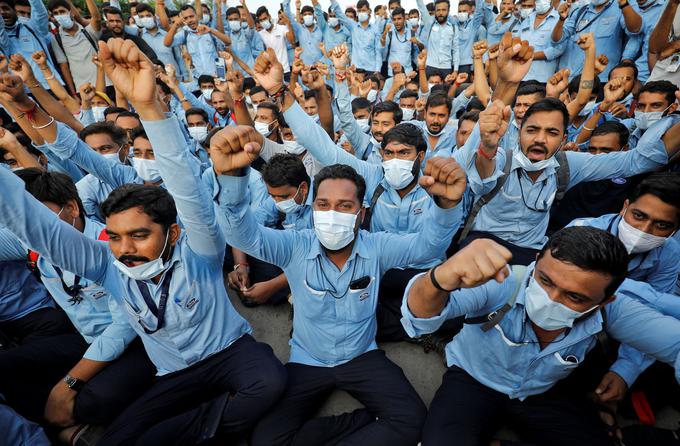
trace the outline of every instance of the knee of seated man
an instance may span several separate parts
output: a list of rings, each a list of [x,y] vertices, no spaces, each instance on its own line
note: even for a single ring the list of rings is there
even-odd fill
[[[265,401],[271,401],[272,404],[276,402],[283,393],[286,387],[287,381],[287,372],[285,368],[281,363],[274,355],[270,346],[262,343],[257,343],[253,345],[252,349],[261,349],[263,354],[256,371],[251,375],[251,379],[245,388],[239,390],[239,392],[246,392],[252,394],[256,394]]]
[[[402,405],[399,413],[393,414],[389,414],[387,420],[396,430],[400,432],[407,443],[414,443],[420,440],[421,433],[427,414],[427,409],[423,402],[418,398],[406,404]]]

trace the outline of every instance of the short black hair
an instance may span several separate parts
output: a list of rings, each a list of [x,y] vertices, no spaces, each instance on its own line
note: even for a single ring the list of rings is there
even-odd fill
[[[432,10],[436,9],[433,7],[437,4],[442,3],[446,3],[450,8],[450,4],[449,0],[435,0],[433,6]],[[428,10],[427,6],[429,6],[429,4],[425,6]]]
[[[81,130],[79,134],[79,138],[84,141],[88,136],[96,134],[107,134],[117,145],[121,146],[127,143],[127,133],[122,129],[109,121],[104,121],[91,124]]]
[[[239,22],[240,20],[240,12],[238,8],[234,7],[229,7],[226,11],[226,17],[228,18],[229,16],[234,14],[239,15]]]
[[[569,122],[569,114],[566,106],[563,102],[556,98],[549,97],[540,100],[532,105],[525,113],[521,126],[522,128],[532,115],[539,112],[547,112],[558,111],[562,114],[563,120],[563,133],[566,133]]]
[[[370,8],[370,5],[368,1],[366,0],[359,0],[356,5],[357,10],[363,8],[361,7],[366,7]]]
[[[408,11],[409,16],[410,15],[415,13],[416,15],[417,13],[419,17],[420,15],[419,10],[415,8],[414,8]]]
[[[435,6],[433,2],[430,2],[426,4],[426,9],[429,11],[433,11],[435,10]],[[448,3],[448,0],[440,0],[440,2],[444,2]]]
[[[26,191],[39,201],[44,202],[50,202],[63,207],[69,200],[75,200],[79,207],[79,216],[84,216],[84,208],[76,187],[74,182],[68,175],[58,172],[51,172],[36,168],[25,168],[15,172],[16,175],[24,181]]]
[[[198,108],[193,108],[187,109],[185,112],[185,118],[192,115],[199,115],[204,119],[206,123],[210,124],[210,120],[208,114],[205,110]]]
[[[132,208],[139,207],[156,223],[162,225],[166,231],[177,221],[177,211],[175,205],[174,199],[166,189],[157,186],[138,184],[127,184],[113,190],[106,200],[101,204],[100,208],[102,215],[106,218],[114,214],[119,213]]]
[[[261,109],[268,109],[272,111],[274,121],[278,121],[281,117],[281,113],[279,108],[278,105],[272,102],[263,102],[258,105],[258,110]]]
[[[436,93],[434,94],[430,94],[426,102],[425,109],[426,110],[430,108],[445,105],[450,115],[452,108],[452,103],[446,94],[440,93]]]
[[[646,178],[636,187],[628,198],[629,202],[634,202],[642,196],[649,194],[658,198],[662,201],[676,208],[678,221],[676,223],[680,222],[680,172],[662,172],[655,173]]]
[[[619,141],[619,146],[622,147],[627,144],[629,140],[630,132],[625,125],[618,121],[605,121],[605,122],[596,127],[592,133],[590,138],[597,136],[605,135],[614,133],[618,135]]]
[[[473,111],[473,110],[482,111],[486,108],[479,98],[475,97],[472,97],[465,109],[466,112]]]
[[[270,15],[268,10],[267,7],[263,6],[261,6],[256,10],[256,14],[255,14],[259,22],[260,19],[259,18],[261,15],[267,13],[265,14]]]
[[[14,0],[0,0],[0,3],[3,3],[8,5],[11,9],[15,9],[15,4]]]
[[[353,14],[356,16],[357,12],[355,8],[351,7],[347,7],[345,10],[345,14],[347,15],[348,13]]]
[[[250,88],[249,95],[251,96],[254,94],[262,92],[265,93],[266,97],[269,97],[268,93],[263,87],[259,85],[256,85]]]
[[[123,19],[123,15],[121,10],[115,7],[109,6],[104,11],[104,15],[110,14],[113,15],[117,15],[121,17],[121,19]]]
[[[125,111],[120,112],[116,118],[117,121],[120,118],[127,117],[131,117],[136,119],[140,121],[141,122],[140,116],[136,112],[132,112],[127,110],[123,110]]]
[[[459,119],[459,123],[463,121],[467,121],[478,122],[479,118],[479,113],[481,112],[475,111],[469,111],[464,113],[463,113]]]
[[[406,98],[404,99],[411,98],[419,98],[418,93],[411,90],[406,89],[401,92],[399,99]]]
[[[391,5],[396,3],[400,8],[401,6],[401,0],[389,0],[388,3],[388,8]]]
[[[553,234],[539,253],[537,260],[540,260],[548,250],[552,257],[560,261],[571,264],[581,269],[611,276],[612,280],[605,290],[605,298],[612,296],[627,276],[629,259],[627,250],[618,238],[607,231],[589,226],[572,226],[560,230]]]
[[[679,89],[676,85],[666,80],[661,80],[657,81],[648,82],[641,87],[638,94],[638,100],[641,94],[645,92],[654,93],[660,93],[665,95],[665,98],[669,104],[673,104],[675,101],[675,92]]]
[[[137,138],[141,138],[140,137],[144,139],[149,140],[149,139],[143,126],[142,127],[141,125],[131,131],[130,140],[133,141]]]
[[[306,12],[310,12],[313,14],[314,14],[314,10],[312,6],[308,5],[304,5],[301,9],[301,14],[303,14]]]
[[[317,100],[317,95],[316,90],[306,90],[303,95],[305,100],[312,99],[312,98],[316,100]]]
[[[360,110],[371,110],[371,104],[366,98],[360,97],[354,98],[351,103],[352,113],[355,113]]]
[[[70,6],[66,0],[52,0],[48,3],[47,7],[48,11],[52,12],[55,9],[61,6],[61,7],[65,7],[66,9],[70,10]]]
[[[192,4],[186,4],[181,7],[180,8],[180,12],[182,12],[186,10],[190,9],[196,13],[196,11]]]
[[[530,84],[526,84],[518,88],[512,103],[512,107],[514,107],[516,103],[517,98],[520,96],[525,96],[538,94],[541,99],[546,98],[546,88],[543,84],[531,83]]]
[[[393,118],[395,122],[395,125],[400,123],[403,118],[403,113],[401,109],[398,104],[392,101],[386,101],[375,104],[371,113],[371,118],[380,113],[388,112],[393,114]]]
[[[413,146],[415,147],[417,152],[423,152],[427,150],[427,144],[420,129],[415,125],[408,123],[402,123],[385,132],[381,144],[383,150],[390,142],[397,142]]]
[[[262,168],[261,173],[262,177],[266,184],[272,187],[290,186],[295,187],[299,187],[302,182],[306,182],[310,186],[310,178],[302,161],[295,155],[284,153],[274,155]]]
[[[401,15],[405,16],[406,14],[405,10],[400,6],[399,6],[392,11],[392,16]],[[393,0],[396,1],[398,2],[398,0]]]
[[[121,107],[113,106],[109,106],[104,110],[103,114],[105,118],[109,115],[112,114],[117,114],[125,112],[127,112],[127,110]]]
[[[141,12],[148,12],[152,14],[155,14],[155,12],[151,6],[145,3],[138,3],[136,7],[136,11],[138,15]]]
[[[199,85],[205,83],[213,83],[214,85],[214,80],[215,78],[213,76],[205,74],[198,76],[198,83]]]
[[[323,168],[315,175],[313,187],[313,198],[316,198],[319,186],[324,180],[331,179],[346,179],[353,182],[357,189],[357,196],[360,206],[363,202],[366,190],[366,184],[364,178],[351,167],[343,164],[334,164]]]
[[[625,60],[624,60],[620,62],[620,63],[613,67],[609,74],[608,79],[610,79],[611,81],[612,72],[617,69],[620,68],[629,68],[633,70],[634,72],[634,79],[638,79],[638,69],[635,63],[631,61]]]

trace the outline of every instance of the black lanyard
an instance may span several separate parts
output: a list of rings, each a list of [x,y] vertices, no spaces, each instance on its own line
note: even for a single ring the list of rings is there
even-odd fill
[[[169,290],[171,279],[172,279],[173,269],[170,269],[166,274],[161,285],[161,295],[158,307],[155,304],[150,294],[147,284],[142,281],[136,281],[137,286],[148,308],[157,319],[157,325],[155,329],[151,330],[146,327],[140,322],[140,324],[147,334],[152,334],[164,327],[164,320],[169,294]]]
[[[73,305],[81,303],[83,299],[80,295],[80,291],[84,288],[79,284],[81,279],[80,276],[74,275],[74,282],[72,286],[67,286],[63,278],[63,273],[59,267],[53,266],[58,275],[60,279],[62,286],[64,290],[70,297],[68,301]]]

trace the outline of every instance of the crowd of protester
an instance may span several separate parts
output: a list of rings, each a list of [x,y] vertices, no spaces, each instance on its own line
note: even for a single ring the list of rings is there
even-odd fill
[[[0,0],[0,443],[10,445],[190,445],[194,444],[311,445],[678,445],[680,432],[654,427],[657,414],[669,406],[680,410],[680,116],[680,0],[490,0],[438,0],[407,11],[398,0],[378,5],[359,0],[355,7],[284,1],[278,11],[225,2],[85,3],[82,9],[65,0]],[[429,407],[378,342],[412,342],[443,357],[448,367]],[[247,306],[282,305],[291,307],[290,356],[284,366],[236,309],[229,296]],[[333,416],[316,415],[334,390],[347,391],[362,408]]]

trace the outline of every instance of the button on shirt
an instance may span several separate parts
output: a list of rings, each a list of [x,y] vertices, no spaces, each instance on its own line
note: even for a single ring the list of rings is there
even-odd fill
[[[447,70],[452,69],[457,72],[461,58],[459,46],[459,37],[453,24],[447,21],[443,24],[439,24],[434,17],[429,15],[423,0],[417,0],[417,4],[423,23],[423,37],[420,41],[426,45],[427,53],[426,65],[432,67]]]
[[[451,218],[460,211],[456,208],[445,210],[432,206],[421,233],[407,235],[359,231],[349,258],[340,271],[328,258],[313,230],[297,231],[265,228],[257,223],[244,198],[248,178],[220,176],[218,180],[220,185],[219,203],[225,214],[230,228],[227,239],[229,244],[251,255],[282,268],[288,279],[295,302],[290,362],[325,367],[340,365],[376,348],[375,336],[377,327],[375,315],[379,285],[382,275],[389,269],[423,261],[442,246],[448,244],[453,234],[450,225]],[[360,289],[350,289],[350,283],[365,277],[369,279],[368,286]]]
[[[84,355],[85,359],[108,362],[117,359],[137,334],[127,322],[124,312],[116,300],[110,297],[108,291],[96,284],[83,278],[79,279],[78,284],[82,287],[77,296],[81,301],[76,301],[64,289],[64,285],[71,288],[75,283],[75,275],[67,271],[58,272],[45,256],[39,256],[37,264],[42,282],[56,302],[64,311],[83,338],[90,345]],[[14,235],[3,230],[0,234],[0,259],[15,259],[24,263],[28,249],[22,246]],[[91,240],[97,241],[104,228],[103,224],[85,218],[83,235]]]
[[[633,255],[628,266],[628,278],[648,283],[658,291],[664,293],[672,293],[677,279],[678,271],[677,259],[680,259],[680,243],[669,237],[664,244],[650,251]],[[610,214],[595,218],[577,219],[567,226],[590,226],[605,230],[618,237],[618,226],[622,217],[617,214]]]
[[[528,397],[546,392],[558,381],[566,377],[583,362],[587,354],[596,344],[596,334],[604,329],[601,311],[594,311],[591,317],[576,322],[572,328],[542,350],[525,310],[525,289],[529,274],[533,274],[533,266],[529,266],[514,306],[493,329],[483,333],[479,324],[465,324],[463,328],[446,347],[447,366],[459,366],[485,386],[507,395],[511,398],[523,400]],[[658,359],[671,364],[680,365],[680,321],[672,317],[665,316],[636,300],[619,296],[615,301],[605,306],[607,317],[606,329],[608,334],[620,341],[628,343],[641,351],[653,352]],[[445,320],[465,315],[470,318],[485,316],[503,306],[509,299],[518,285],[513,274],[500,284],[492,280],[479,287],[459,290],[450,294],[448,302],[440,314],[431,318],[417,318],[409,311],[407,300],[409,290],[420,275],[413,278],[407,287],[402,305],[402,323],[409,336],[415,337],[436,331]],[[680,380],[680,372],[676,370],[676,377]]]
[[[549,220],[550,209],[557,190],[557,178],[556,169],[560,167],[554,157],[552,163],[541,172],[537,180],[533,182],[514,160],[506,160],[505,150],[498,150],[496,157],[495,170],[493,174],[482,180],[475,167],[476,151],[480,143],[478,125],[476,125],[467,142],[454,156],[467,172],[470,187],[476,199],[489,192],[495,185],[497,180],[503,173],[503,167],[507,161],[513,163],[509,176],[498,194],[488,203],[482,207],[474,222],[473,230],[489,232],[515,245],[539,250],[547,240],[545,233]],[[668,157],[661,136],[665,130],[661,121],[648,129],[635,150],[596,155],[571,151],[565,153],[570,167],[569,188],[583,181],[594,181],[607,178],[628,177],[660,167],[667,163]],[[513,153],[521,149],[517,145]]]
[[[250,326],[233,308],[226,293],[222,269],[223,258],[226,244],[217,222],[216,213],[209,192],[202,186],[198,166],[191,165],[178,120],[170,119],[143,123],[152,145],[157,148],[156,157],[161,174],[175,201],[179,218],[185,226],[168,262],[173,271],[164,327],[152,334],[146,334],[142,326],[155,327],[157,321],[146,304],[134,280],[124,274],[113,265],[114,258],[105,244],[88,239],[31,197],[25,190],[22,181],[10,172],[0,172],[0,189],[12,192],[5,194],[0,202],[0,224],[15,233],[19,239],[60,267],[100,284],[114,296],[125,309],[128,321],[140,337],[150,358],[161,375],[180,370],[225,349],[244,334],[251,331]],[[161,285],[144,280],[157,307],[161,292]]]
[[[565,51],[560,60],[560,68],[570,68],[572,77],[582,72],[584,63],[584,52],[576,43],[580,35],[591,32],[594,34],[598,54],[606,54],[609,59],[609,63],[603,72],[599,75],[601,81],[606,82],[610,71],[623,59],[635,59],[639,47],[634,44],[624,49],[625,36],[632,37],[639,33],[631,33],[626,27],[623,15],[616,1],[611,0],[599,13],[595,11],[595,6],[591,4],[586,5],[574,10],[564,22],[562,38],[557,43],[566,43]]]
[[[500,42],[501,39],[506,32],[510,32],[514,34],[519,30],[519,26],[520,20],[512,16],[509,17],[511,18],[504,22],[500,21],[493,21],[487,25],[487,37],[488,45],[492,46]],[[537,61],[533,61],[533,63]]]
[[[365,28],[353,20],[348,18],[344,13],[336,0],[331,0],[331,7],[336,16],[345,27],[350,31],[352,40],[351,57],[352,64],[358,68],[373,72],[380,71],[383,59],[381,50],[380,39],[383,27],[378,23],[371,23]]]
[[[535,52],[542,51],[545,56],[546,60],[536,60],[532,61],[529,71],[525,77],[525,80],[536,80],[545,84],[557,70],[558,60],[564,51],[566,42],[557,44],[553,43],[551,37],[552,31],[559,19],[559,14],[553,7],[548,14],[538,26],[534,27],[537,15],[534,11],[522,23],[519,28],[519,35],[522,40],[527,40],[533,47]]]
[[[242,29],[236,32],[233,31],[228,27],[224,29],[231,39],[231,48],[234,54],[248,66],[250,67],[254,66],[254,39],[260,39],[258,34],[254,29],[250,28]],[[240,70],[245,77],[251,77],[237,64],[233,64],[233,66]]]
[[[392,75],[391,63],[396,62],[400,64],[403,68],[405,73],[409,73],[413,70],[411,65],[413,44],[410,40],[412,36],[411,32],[406,25],[401,35],[394,27],[388,32],[384,48],[385,55],[387,56],[389,76]]]
[[[470,65],[473,63],[472,58],[472,49],[475,41],[479,40],[477,34],[480,31],[484,14],[484,0],[476,0],[476,6],[474,14],[466,21],[462,22],[455,16],[448,19],[455,25],[459,48],[460,60],[460,65]]]

